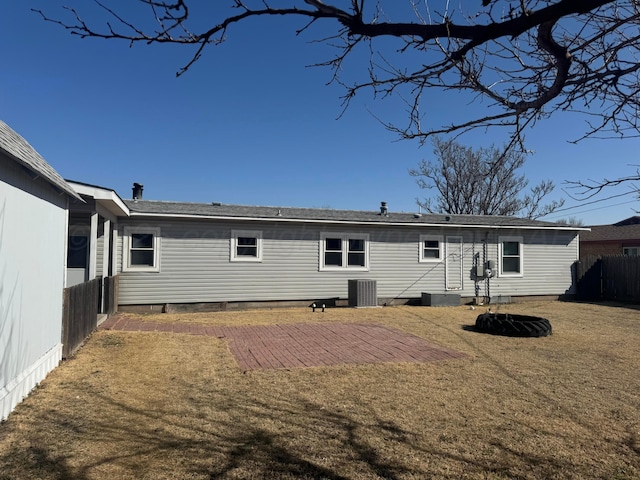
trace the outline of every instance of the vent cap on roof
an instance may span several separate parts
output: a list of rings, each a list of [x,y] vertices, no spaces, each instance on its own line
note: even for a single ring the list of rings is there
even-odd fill
[[[142,199],[143,191],[143,185],[139,183],[134,182],[133,185],[132,192],[132,196],[133,200],[135,200]]]

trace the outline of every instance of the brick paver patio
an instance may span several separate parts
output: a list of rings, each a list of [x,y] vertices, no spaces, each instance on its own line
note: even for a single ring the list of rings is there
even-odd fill
[[[346,364],[359,364],[405,362],[429,362],[466,357],[465,354],[431,343],[417,336],[378,324],[332,323],[308,323],[229,327],[191,324],[148,322],[117,315],[110,318],[99,326],[102,330],[170,332],[212,336],[227,340],[231,351],[241,369],[246,370],[326,366]]]

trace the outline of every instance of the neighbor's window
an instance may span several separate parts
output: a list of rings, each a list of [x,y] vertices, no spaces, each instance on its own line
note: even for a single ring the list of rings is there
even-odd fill
[[[640,247],[624,247],[623,250],[623,255],[634,256],[640,256]]]
[[[419,262],[441,262],[443,257],[442,252],[443,236],[425,235],[420,235],[420,251]]]
[[[258,262],[262,261],[262,231],[232,231],[231,238],[231,261],[240,262]]]
[[[321,249],[320,270],[349,269],[364,270],[368,270],[368,235],[364,234],[345,234],[323,233],[321,236]]]
[[[522,276],[523,270],[522,237],[499,237],[500,247],[500,276]]]
[[[125,245],[123,251],[123,271],[148,271],[159,272],[160,232],[160,228],[147,228],[125,227],[124,236]]]

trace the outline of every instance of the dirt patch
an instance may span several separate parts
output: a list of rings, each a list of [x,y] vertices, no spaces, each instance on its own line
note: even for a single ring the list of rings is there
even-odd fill
[[[640,320],[638,309],[573,303],[544,302],[503,306],[499,310],[548,318],[553,326],[553,336],[541,338],[496,337],[467,330],[479,312],[463,307],[398,307],[374,309],[331,309],[323,314],[302,309],[217,313],[144,316],[144,321],[180,322],[204,327],[309,323],[350,323],[383,325],[465,354],[465,359],[426,363],[348,365],[312,368],[244,371],[238,368],[227,342],[216,337],[155,332],[100,331],[93,335],[75,358],[62,364],[0,426],[0,478],[83,479],[342,478],[448,478],[501,479],[586,478],[631,479],[640,477]]]

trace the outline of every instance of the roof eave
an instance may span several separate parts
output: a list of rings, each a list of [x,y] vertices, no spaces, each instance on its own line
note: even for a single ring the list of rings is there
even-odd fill
[[[271,222],[298,223],[335,224],[345,225],[390,226],[427,227],[481,228],[498,229],[554,230],[567,231],[588,230],[588,228],[580,227],[536,225],[505,225],[450,223],[410,222],[384,222],[349,220],[327,219],[313,219],[293,218],[271,217],[249,217],[243,216],[209,215],[181,214],[171,213],[156,213],[140,212],[130,211],[130,217],[173,218],[217,220]]]
[[[79,194],[92,197],[111,213],[117,217],[126,216],[130,216],[130,210],[124,202],[114,190],[89,185],[67,180],[67,181]]]

